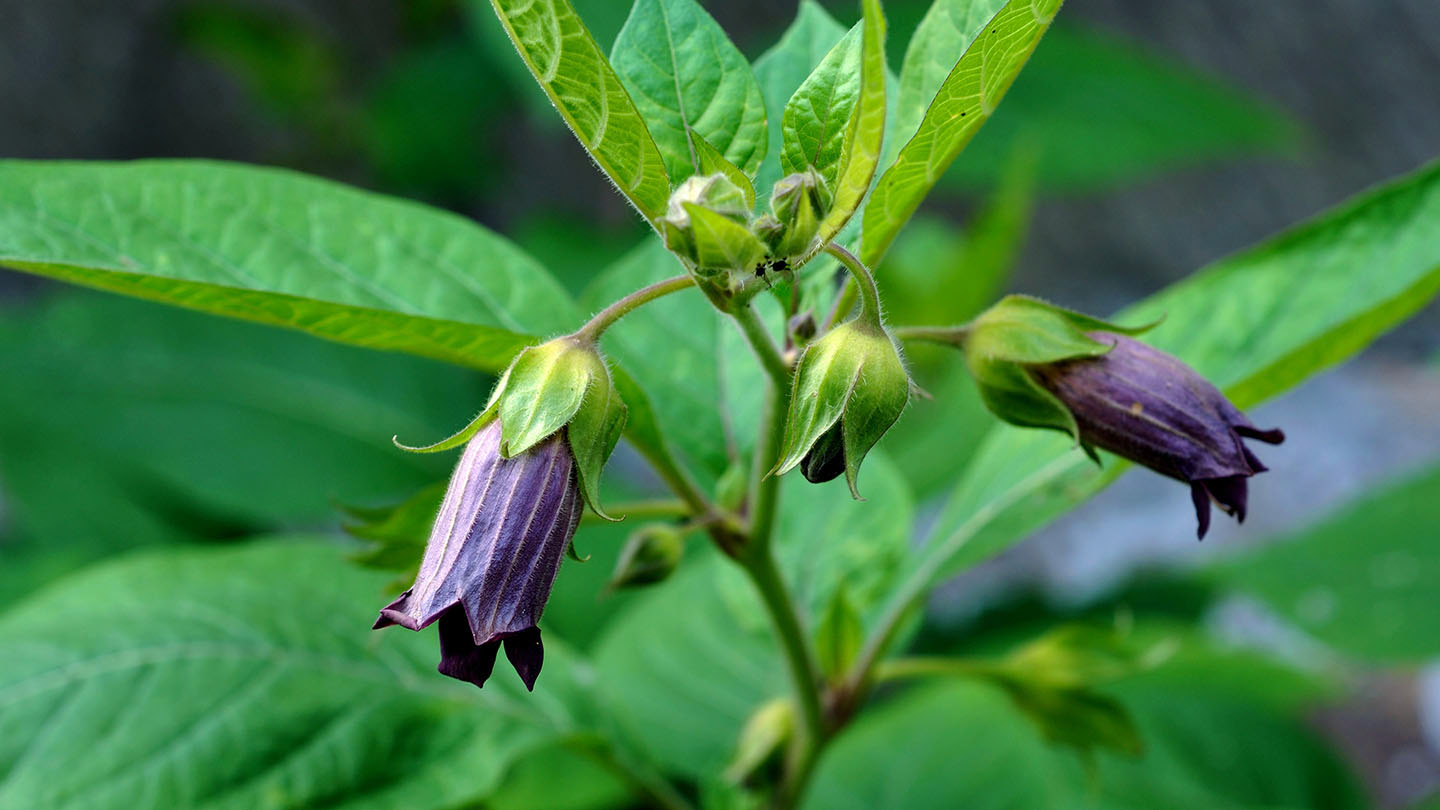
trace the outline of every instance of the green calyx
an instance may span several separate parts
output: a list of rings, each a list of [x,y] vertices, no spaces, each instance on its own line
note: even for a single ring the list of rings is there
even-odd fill
[[[820,226],[832,203],[832,195],[823,177],[811,167],[805,171],[786,176],[775,183],[770,200],[771,213],[757,220],[752,228],[769,249],[770,255],[777,258],[789,258],[809,253]]]
[[[1024,295],[1009,295],[994,305],[963,330],[963,350],[971,373],[988,408],[1000,419],[1024,427],[1040,427],[1061,430],[1078,439],[1078,429],[1074,416],[1060,400],[1040,386],[1031,375],[1029,367],[1106,354],[1112,346],[1088,335],[1097,331],[1136,335],[1154,327],[1154,323],[1138,327],[1122,327]]]
[[[600,505],[597,491],[602,468],[616,446],[625,425],[627,410],[616,390],[608,367],[591,342],[567,336],[521,350],[498,382],[484,410],[469,425],[451,437],[426,447],[400,447],[415,452],[438,452],[462,445],[497,417],[501,423],[500,456],[514,458],[563,429],[573,456],[583,499],[598,516],[615,521]]]
[[[827,480],[842,469],[853,496],[858,500],[857,474],[864,457],[901,414],[909,399],[910,381],[898,348],[888,333],[862,321],[851,320],[808,346],[796,369],[781,456],[773,472],[779,476],[804,463],[813,451],[820,450],[826,458],[807,461],[807,478],[813,481]],[[829,477],[809,473],[833,470]]]

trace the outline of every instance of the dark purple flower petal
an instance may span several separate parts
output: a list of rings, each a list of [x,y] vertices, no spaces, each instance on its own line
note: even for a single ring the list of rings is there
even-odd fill
[[[497,640],[478,645],[474,641],[463,611],[457,608],[453,608],[441,615],[438,622],[441,656],[441,660],[437,668],[440,673],[452,678],[469,682],[481,688],[492,673],[501,642]]]
[[[533,691],[534,685],[542,667],[544,654],[540,631],[535,627],[507,637],[503,641],[506,657],[529,690]]]
[[[1063,403],[1076,420],[1081,446],[1102,448],[1168,476],[1191,483],[1201,537],[1208,530],[1211,499],[1225,511],[1243,522],[1247,507],[1247,478],[1267,469],[1243,443],[1242,437],[1277,444],[1285,440],[1282,430],[1260,430],[1212,384],[1176,358],[1129,337],[1095,331],[1088,336],[1113,346],[1107,354],[1028,367],[1034,379]]]
[[[576,529],[583,507],[572,455],[562,431],[508,460],[499,455],[500,426],[498,419],[480,431],[469,443],[456,468],[438,514],[414,586],[381,611],[376,628],[396,624],[417,631],[440,619],[442,644],[442,673],[481,685],[485,677],[471,677],[482,670],[487,677],[502,638],[534,638],[516,666],[527,686],[532,688],[542,663],[537,625],[554,582],[563,555]],[[507,640],[506,649],[513,664],[517,659]],[[461,627],[469,646],[460,643]]]

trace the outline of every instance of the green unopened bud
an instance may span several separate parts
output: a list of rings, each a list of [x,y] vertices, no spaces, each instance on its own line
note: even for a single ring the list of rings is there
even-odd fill
[[[861,320],[849,321],[807,347],[795,373],[781,459],[773,472],[781,475],[799,465],[808,480],[817,483],[830,480],[844,472],[853,496],[859,500],[856,478],[863,458],[900,415],[909,399],[910,381],[897,345],[886,331]]]
[[[664,580],[678,567],[684,555],[684,533],[680,527],[667,524],[652,524],[643,527],[630,535],[619,557],[610,582],[610,587],[616,589],[654,584]]]
[[[832,196],[822,176],[812,168],[804,172],[788,175],[775,183],[770,200],[771,215],[758,220],[755,227],[757,233],[768,245],[772,256],[786,258],[806,253],[811,246],[822,220],[830,208]]]
[[[626,421],[626,409],[615,388],[608,367],[593,344],[570,337],[563,337],[523,350],[502,377],[482,419],[489,413],[501,421],[500,455],[505,458],[517,456],[563,428],[572,451],[583,497],[594,512],[609,520],[598,500],[598,487],[601,470],[616,446]]]
[[[692,176],[675,189],[669,200],[666,214],[655,222],[669,250],[691,262],[706,276],[725,270],[748,267],[764,255],[764,245],[747,228],[750,208],[745,192],[722,173]]]
[[[795,721],[793,705],[789,699],[778,698],[763,705],[750,716],[741,732],[731,764],[726,769],[724,775],[727,780],[737,784],[747,781],[769,763],[777,761],[781,752],[794,733]]]
[[[1020,426],[1059,429],[1079,438],[1079,433],[1073,413],[1054,395],[1041,386],[1030,372],[1030,367],[1067,360],[1100,356],[1110,351],[1113,344],[1097,340],[1086,334],[1097,330],[1125,334],[1135,334],[1151,327],[1127,329],[1026,296],[1011,295],[1002,299],[963,330],[960,341],[971,373],[988,408],[1001,419]]]

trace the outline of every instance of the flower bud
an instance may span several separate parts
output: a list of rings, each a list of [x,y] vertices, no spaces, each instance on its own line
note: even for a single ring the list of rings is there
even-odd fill
[[[668,250],[690,261],[701,275],[713,275],[726,270],[747,269],[764,256],[765,247],[747,227],[750,211],[745,194],[737,185],[722,173],[691,176],[671,194],[665,215],[655,221]]]
[[[773,472],[781,475],[799,465],[807,479],[816,483],[830,480],[844,472],[853,496],[859,499],[856,480],[862,459],[899,416],[908,401],[910,382],[899,350],[891,337],[882,329],[859,319],[843,324],[807,347],[795,372],[781,458]]]
[[[747,720],[738,739],[734,755],[724,774],[727,781],[738,784],[746,781],[759,772],[780,753],[794,735],[795,725],[794,709],[791,701],[785,698],[777,698],[759,707]]]
[[[778,181],[773,188],[770,202],[771,214],[758,220],[753,228],[770,249],[770,255],[784,259],[806,253],[819,229],[819,224],[830,208],[832,196],[822,176],[812,168],[806,171],[789,175]]]
[[[678,567],[684,555],[684,532],[677,526],[666,524],[652,524],[642,528],[630,535],[617,561],[615,569],[610,581],[610,587],[614,589],[654,584],[664,580]]]
[[[575,532],[582,509],[575,463],[567,443],[557,433],[507,458],[501,453],[502,423],[492,420],[471,438],[453,474],[435,522],[414,585],[381,611],[375,629],[397,624],[417,632],[438,620],[441,652],[440,673],[482,686],[491,674],[502,642],[507,657],[528,688],[533,689],[544,659],[538,624],[563,556]]]
[[[1142,330],[1122,328],[1031,299],[1011,296],[977,319],[963,339],[967,359],[987,406],[999,417],[1017,425],[1058,429],[1071,434],[1086,452],[1098,461],[1094,447],[1104,449],[1191,485],[1200,538],[1209,530],[1211,502],[1243,522],[1247,507],[1247,479],[1267,469],[1241,441],[1246,437],[1278,445],[1284,438],[1283,431],[1259,429],[1212,384],[1176,358],[1127,336]]]

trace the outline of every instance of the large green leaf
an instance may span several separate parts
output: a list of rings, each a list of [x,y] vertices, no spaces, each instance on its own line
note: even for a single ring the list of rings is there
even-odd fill
[[[195,161],[164,161],[117,164],[0,161],[0,264],[65,281],[234,317],[298,329],[339,342],[416,354],[496,370],[534,337],[572,329],[579,318],[563,289],[534,261],[498,235],[455,215],[282,170]]]
[[[833,185],[834,201],[831,209],[821,222],[818,237],[821,244],[827,243],[844,229],[860,206],[870,188],[881,159],[881,151],[887,130],[887,72],[884,49],[886,26],[879,0],[864,0],[863,34],[859,49],[859,84],[856,102],[846,125]]]
[[[1140,759],[1100,753],[1097,767],[1088,775],[1069,751],[1047,746],[998,689],[975,682],[946,683],[918,689],[860,718],[833,746],[822,761],[804,807],[828,810],[893,807],[915,810],[967,809],[1090,810],[1211,810],[1215,808],[1350,810],[1366,806],[1354,783],[1335,757],[1296,719],[1191,677],[1185,680],[1145,678],[1113,688],[1139,725],[1148,750]]]
[[[729,560],[708,557],[690,566],[618,615],[595,651],[602,686],[638,744],[668,768],[692,776],[713,774],[728,763],[744,720],[767,700],[789,694],[789,687],[768,620],[748,579]],[[843,585],[856,609],[870,622],[898,572],[911,536],[913,502],[897,470],[881,454],[871,453],[864,472],[871,502],[855,502],[841,480],[816,487],[796,476],[783,479],[776,539],[782,571],[800,607],[803,624],[813,633],[832,595]]]
[[[502,661],[484,691],[435,674],[438,646],[434,633],[370,632],[385,577],[348,566],[334,547],[304,542],[268,542],[228,550],[157,553],[99,567],[62,582],[0,616],[0,723],[7,731],[0,739],[0,805],[8,807],[162,809],[180,808],[449,808],[468,805],[495,789],[508,763],[530,747],[574,730],[575,663],[561,646],[551,644],[536,693],[530,696]]]
[[[985,5],[990,0],[954,0],[953,8],[966,10],[963,20],[949,37],[935,36],[936,45],[921,65],[942,57],[948,47],[950,54],[964,52],[937,89],[913,135],[900,150],[894,162],[880,178],[865,209],[862,259],[873,265],[879,261],[894,238],[957,155],[991,115],[1057,13],[1062,0],[1010,0],[968,43],[961,28],[970,22],[975,12],[969,7]],[[902,101],[898,115],[904,118],[906,106],[928,91],[929,81],[911,77],[906,94],[907,78],[902,71]],[[941,23],[930,23],[943,12],[932,12],[921,27],[936,31]],[[903,120],[896,128],[903,138],[906,124]],[[912,58],[908,52],[905,71],[911,71]]]
[[[983,28],[1005,5],[1005,0],[934,0],[912,34],[906,47],[897,93],[896,132],[902,144],[915,134],[926,111],[961,57],[980,34]]]
[[[1433,527],[1440,526],[1440,466],[1359,501],[1296,536],[1229,559],[1208,572],[1207,579],[1262,599],[1267,605],[1312,636],[1368,661],[1418,664],[1440,653],[1440,640],[1434,632],[1433,617],[1440,615],[1440,564],[1437,560]]]
[[[782,151],[783,133],[781,124],[786,104],[798,88],[846,33],[845,27],[839,23],[815,0],[801,0],[796,18],[777,43],[756,60],[754,69],[772,124],[769,128],[769,147],[757,175],[755,186],[761,199],[768,198],[774,183],[781,178],[780,156]]]
[[[0,581],[12,597],[57,573],[105,554],[153,541],[226,539],[280,527],[308,527],[332,522],[335,502],[354,504],[390,501],[445,475],[454,459],[401,454],[390,442],[391,435],[437,437],[465,421],[484,400],[487,385],[480,375],[406,356],[366,351],[316,340],[303,335],[112,296],[67,291],[24,310],[0,310],[0,355],[6,358],[5,384],[0,387],[0,480],[10,519],[1,530]]]
[[[611,57],[617,74],[632,96],[660,150],[671,179],[677,183],[702,170],[693,135],[698,135],[714,147],[731,163],[750,174],[758,168],[768,148],[766,110],[760,88],[748,62],[724,32],[696,0],[635,0],[631,14],[616,40]]]
[[[1348,357],[1428,303],[1440,288],[1440,164],[1433,164],[1356,199],[1258,247],[1219,262],[1116,316],[1121,323],[1146,323],[1164,315],[1165,321],[1145,336],[1146,341],[1175,354],[1217,384],[1242,408],[1255,404]],[[949,499],[926,545],[915,558],[915,568],[902,598],[919,592],[922,585],[998,552],[1105,486],[1124,468],[1113,463],[1100,471],[1059,434],[999,426],[992,432]],[[1260,481],[1262,487],[1284,482]]]
[[[1232,87],[1125,40],[1059,24],[1047,34],[997,112],[941,180],[940,189],[971,190],[995,184],[1010,152],[1019,145],[1037,154],[1037,182],[1050,191],[1081,191],[1131,181],[1161,172],[1253,154],[1287,154],[1299,148],[1299,126],[1275,108]]]
[[[664,159],[646,128],[646,123],[604,54],[568,0],[490,0],[522,59],[584,148],[648,222],[664,213],[669,194]]]
[[[859,100],[861,85],[860,71],[863,23],[858,23],[830,50],[785,104],[781,128],[783,135],[781,167],[785,174],[802,172],[811,167],[815,168],[833,189],[850,119]]]

